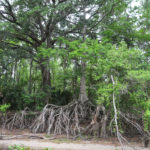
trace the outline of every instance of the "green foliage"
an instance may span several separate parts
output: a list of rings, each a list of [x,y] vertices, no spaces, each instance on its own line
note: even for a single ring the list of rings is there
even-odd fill
[[[15,81],[10,81],[10,79],[8,83],[8,81],[0,80],[2,81],[1,84],[0,88],[3,94],[3,96],[5,99],[5,103],[9,103],[10,104],[12,109],[17,109],[15,108],[20,109],[22,109],[22,105],[21,103],[22,97],[22,93],[23,91],[21,86],[15,83],[13,82]]]
[[[143,121],[144,119],[144,129],[149,131],[150,129],[150,100],[149,100],[144,103],[143,101],[143,106],[145,111],[144,114]]]
[[[113,112],[112,101],[112,94],[114,91],[115,95],[117,108],[126,113],[127,112],[139,116],[144,120],[145,130],[149,130],[150,110],[149,102],[150,92],[150,60],[149,62],[150,47],[149,43],[150,39],[149,28],[150,30],[150,4],[148,0],[144,0],[141,8],[129,8],[128,5],[132,0],[126,0],[122,1],[118,0],[111,1],[97,0],[93,1],[89,0],[71,1],[58,1],[36,0],[16,0],[12,1],[0,0],[0,17],[0,104],[5,104],[0,106],[0,111],[5,112],[8,108],[11,110],[20,110],[26,107],[35,110],[41,110],[47,102],[58,105],[66,105],[74,99],[78,99],[80,91],[80,77],[85,73],[87,92],[89,99],[96,104],[103,104],[107,111]],[[113,75],[115,82],[114,90],[112,84],[111,75]],[[82,70],[82,62],[85,62],[85,71]],[[140,15],[136,14],[140,11]]]
[[[26,92],[26,94],[22,94],[22,100],[24,104],[23,103],[23,107],[29,107],[33,109],[40,110],[44,107],[44,103],[42,101],[45,97],[46,99],[47,94],[45,92],[41,91],[37,91],[36,93],[27,94]]]
[[[8,149],[11,150],[32,150],[28,147],[26,147],[22,145],[11,145],[13,146],[9,146]],[[46,150],[54,150],[51,148],[45,148],[47,149],[43,149]]]
[[[45,148],[47,149],[43,149],[46,150],[54,150],[51,148]]]
[[[4,113],[9,109],[10,105],[11,104],[2,104],[4,105],[0,105],[0,112],[3,112]]]
[[[144,114],[144,120],[145,130],[150,130],[150,106],[149,109],[146,110]]]
[[[13,145],[8,147],[9,149],[10,150],[32,150],[29,148],[25,147],[21,145]]]

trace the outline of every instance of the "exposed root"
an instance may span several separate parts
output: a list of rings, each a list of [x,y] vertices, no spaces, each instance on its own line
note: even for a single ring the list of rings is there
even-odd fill
[[[144,131],[143,127],[139,124],[137,122],[133,121],[122,112],[120,112],[120,116],[126,121],[138,130],[138,132],[142,135],[144,144],[144,147],[148,147],[148,146],[150,139],[150,132],[148,131]]]
[[[75,101],[65,106],[56,106],[51,104],[47,104],[44,108],[43,110],[37,118],[36,118],[31,127],[33,133],[41,132],[45,132],[48,134],[57,134],[61,135],[62,134],[66,134],[68,138],[70,134],[71,135],[76,135],[80,134],[82,129],[82,125],[85,124],[89,123],[91,119],[90,117],[93,113],[95,110],[95,106],[91,103],[88,101],[82,103],[79,101]]]
[[[130,145],[130,144],[125,137],[123,137],[119,130],[118,123],[118,114],[117,116],[118,111],[116,105],[115,95],[114,91],[115,87],[115,82],[113,76],[114,75],[111,75],[111,79],[113,84],[113,100],[114,114],[114,121],[115,123],[116,133],[118,140],[120,143],[122,147],[122,150],[124,150],[124,147],[123,146],[125,142],[128,146],[129,144],[131,148],[135,150],[136,150],[136,148]]]
[[[106,114],[105,109],[106,108],[102,105],[98,105],[94,116],[90,124],[83,130],[82,134],[88,133],[89,131],[89,133],[99,137],[99,136],[103,138],[106,138],[106,123],[108,118],[108,114]]]
[[[15,114],[11,114],[11,116],[8,116],[6,120],[5,121],[5,125],[4,123],[3,127],[11,130],[15,128],[18,129],[23,129],[28,128],[31,124],[31,122],[29,118],[28,117],[30,114],[31,116],[31,110],[30,112],[29,108],[25,108],[24,110],[20,112],[16,112]]]
[[[21,129],[30,128],[33,133],[46,133],[49,135],[67,135],[67,139],[69,137],[74,139],[78,137],[83,138],[82,136],[83,134],[87,135],[88,134],[93,135],[99,137],[106,138],[107,136],[107,132],[106,128],[108,124],[110,128],[112,124],[115,121],[117,136],[121,144],[125,143],[129,144],[127,140],[120,134],[117,121],[117,116],[118,112],[122,118],[130,124],[131,124],[140,132],[143,137],[150,137],[148,133],[145,133],[145,132],[142,127],[138,123],[134,122],[123,113],[118,111],[114,106],[115,112],[114,118],[111,121],[109,117],[110,112],[105,110],[105,107],[102,105],[98,105],[97,107],[90,102],[91,101],[86,101],[83,103],[79,101],[74,101],[65,106],[58,106],[50,104],[46,105],[41,112],[33,112],[26,108],[22,111],[18,113],[11,113],[5,116],[5,124],[2,126],[8,129]],[[32,135],[32,137],[28,136],[28,138],[38,138],[43,139],[45,138],[37,137]],[[113,104],[115,107],[115,99],[113,96]],[[17,138],[19,137],[12,137],[9,139]],[[1,138],[7,138],[5,137],[0,137]]]
[[[121,117],[126,121],[137,129],[142,136],[144,135],[144,131],[141,125],[140,126],[137,122],[133,121],[127,117],[124,113],[120,112],[119,112]]]

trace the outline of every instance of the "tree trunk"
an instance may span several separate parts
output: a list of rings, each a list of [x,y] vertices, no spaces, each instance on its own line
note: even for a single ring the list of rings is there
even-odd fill
[[[80,81],[80,88],[79,101],[81,101],[83,103],[88,100],[86,89],[86,85],[85,72],[86,65],[85,62],[81,62],[81,71],[82,73]]]
[[[101,120],[101,130],[100,137],[105,138],[107,137],[106,128],[107,123],[106,125],[108,118],[108,114],[105,113],[105,111],[103,111],[104,113]]]
[[[108,115],[105,115],[105,107],[102,105],[98,105],[96,109],[95,115],[94,116],[90,124],[85,128],[83,132],[84,134],[86,133],[90,133],[92,135],[99,136],[99,135],[103,137],[106,137],[106,124],[107,118],[106,116]],[[101,128],[101,134],[100,131],[100,126]],[[102,127],[101,125],[102,123]]]
[[[40,65],[41,69],[42,81],[42,87],[44,91],[45,89],[46,88],[51,86],[50,70],[48,64],[44,64],[44,63],[43,61]]]
[[[18,66],[17,61],[16,59],[13,70],[13,77],[16,82],[17,80],[16,81],[17,76],[16,78],[17,74],[17,64]]]
[[[50,101],[51,97],[50,89],[51,85],[51,83],[50,71],[48,63],[46,65],[45,62],[42,62],[40,65],[41,69],[42,81],[42,88],[43,92],[45,92],[46,93],[45,102],[47,105]]]
[[[80,81],[80,88],[79,101],[81,101],[83,103],[88,100],[86,89],[86,80],[85,76],[86,72],[85,73],[86,67],[86,61],[85,63],[82,59],[81,61],[81,73],[82,73]],[[86,36],[86,23],[83,28],[83,42],[85,42]],[[84,6],[83,4],[84,10],[84,21],[86,21],[86,9],[85,11],[86,2]]]
[[[78,80],[77,71],[77,60],[74,61],[74,65],[73,72],[74,70],[74,75],[72,79],[72,84],[73,96],[73,100],[77,100],[78,98],[78,90],[77,92],[78,87],[78,83],[77,78]]]
[[[29,92],[31,95],[32,91],[32,69],[33,63],[33,59],[31,59],[30,64],[30,69],[29,82]]]

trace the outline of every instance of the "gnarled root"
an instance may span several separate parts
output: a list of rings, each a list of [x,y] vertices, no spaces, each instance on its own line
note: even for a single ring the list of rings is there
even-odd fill
[[[34,133],[41,132],[47,132],[47,134],[66,134],[69,138],[69,135],[75,135],[80,134],[82,129],[84,129],[80,126],[83,124],[90,122],[91,118],[90,119],[91,114],[95,111],[95,106],[91,103],[88,101],[82,103],[79,101],[74,101],[65,106],[56,106],[51,104],[47,104],[44,108],[40,114],[35,120],[32,125],[31,128]]]
[[[8,114],[8,118],[6,118],[5,122],[5,126],[3,127],[10,129],[10,130],[15,128],[19,129],[23,129],[28,127],[30,126],[30,122],[28,118],[27,120],[27,116],[30,115],[30,111],[29,108],[25,108],[23,111],[14,113],[13,115],[12,113],[10,117]]]

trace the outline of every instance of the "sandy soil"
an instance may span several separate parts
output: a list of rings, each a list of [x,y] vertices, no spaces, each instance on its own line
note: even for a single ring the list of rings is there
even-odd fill
[[[5,148],[3,147],[7,147],[9,145],[13,145],[15,144],[20,145],[24,145],[26,147],[30,147],[30,148],[38,150],[39,149],[52,148],[54,150],[122,150],[122,147],[118,146],[108,145],[96,144],[92,143],[88,144],[89,143],[85,144],[86,143],[82,144],[68,143],[56,143],[44,141],[38,140],[0,140],[0,144],[2,148],[0,149],[4,150]],[[150,150],[150,148],[148,148],[136,147],[136,150]],[[124,150],[133,150],[133,148],[129,147],[124,147]]]
[[[105,140],[106,139],[101,139],[83,140],[74,140],[76,141],[66,139],[62,137],[61,139],[49,140],[44,140],[30,139],[23,137],[25,138],[21,138],[9,140],[0,140],[0,150],[3,150],[10,145],[16,145],[14,144],[20,145],[24,145],[25,147],[29,147],[35,150],[41,150],[47,148],[52,148],[52,150],[122,150],[122,146],[121,148],[116,138],[112,138]],[[132,138],[127,140],[131,143],[132,147],[124,147],[124,149],[123,150],[133,150],[133,147],[135,148],[134,150],[150,150],[150,146],[149,148],[143,148],[142,145],[141,140],[138,138]],[[1,133],[1,134],[6,135],[11,137],[15,135],[26,135],[26,134],[30,135],[34,135],[36,134],[32,134],[29,130],[15,130],[11,131],[9,130],[3,129]],[[45,136],[47,135],[41,134],[37,134],[37,135],[46,137]]]

